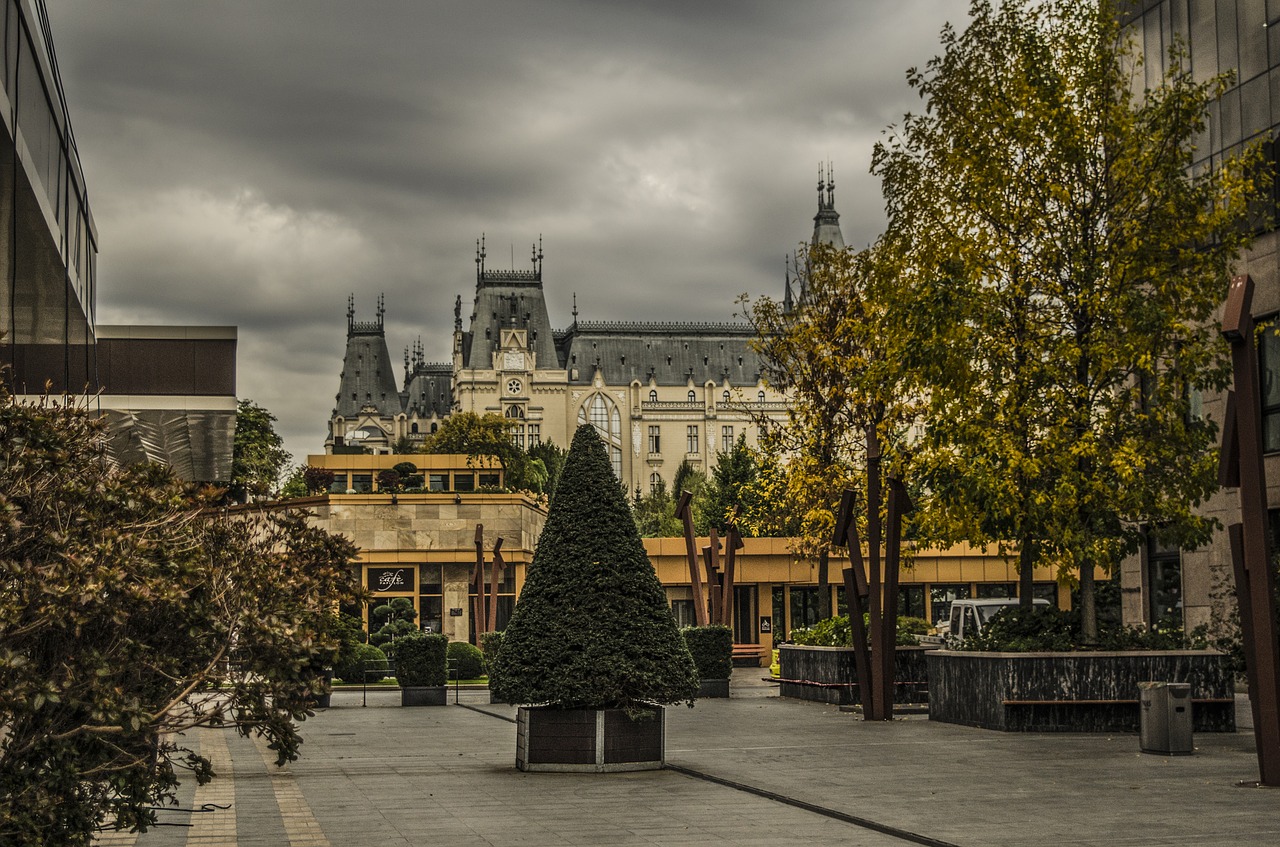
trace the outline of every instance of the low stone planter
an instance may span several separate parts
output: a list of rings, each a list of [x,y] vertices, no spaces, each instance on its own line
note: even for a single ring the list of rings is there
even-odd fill
[[[818,647],[783,644],[779,646],[780,696],[839,705],[850,705],[860,702],[853,649],[845,647]],[[894,703],[900,705],[928,703],[929,677],[924,655],[935,650],[931,647],[905,646],[895,648]]]
[[[401,706],[443,706],[447,704],[447,686],[407,686],[401,688]]]
[[[641,719],[633,720],[622,710],[559,709],[548,706],[521,706],[517,718],[517,768],[523,771],[564,772],[613,772],[660,769],[664,763],[665,714],[663,707],[655,706]]]
[[[1204,732],[1235,732],[1235,711],[1232,674],[1226,669],[1225,656],[1214,651],[1145,651],[1045,653],[991,653],[939,650],[927,653],[930,720],[1009,731],[1137,732],[1140,722],[1139,683],[1148,681],[1185,682],[1191,685],[1193,731]]]
[[[700,680],[697,696],[698,699],[711,698],[728,698],[730,695],[730,681],[727,679],[706,679]]]

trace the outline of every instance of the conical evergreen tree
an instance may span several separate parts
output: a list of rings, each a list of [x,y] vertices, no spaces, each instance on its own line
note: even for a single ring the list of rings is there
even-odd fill
[[[695,668],[666,601],[665,593],[649,561],[604,447],[591,425],[583,425],[576,432],[528,574],[493,666],[494,692],[503,702],[553,705],[565,708],[634,708],[645,702],[668,704],[693,699],[699,686]]]

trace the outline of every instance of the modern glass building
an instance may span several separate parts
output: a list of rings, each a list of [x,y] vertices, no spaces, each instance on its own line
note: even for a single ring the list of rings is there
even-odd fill
[[[120,461],[153,460],[169,463],[186,479],[223,481],[229,477],[235,412],[235,363],[236,331],[234,327],[101,327],[95,322],[98,241],[74,134],[63,94],[44,0],[0,0],[0,113],[4,118],[0,137],[0,364],[7,368],[3,376],[12,393],[21,397],[46,393],[80,395],[110,418],[112,452]]]
[[[1232,77],[1226,92],[1210,106],[1205,132],[1197,140],[1193,168],[1213,167],[1252,144],[1261,145],[1267,160],[1276,165],[1276,137],[1280,129],[1280,0],[1133,0],[1124,7],[1124,19],[1136,39],[1143,58],[1146,86],[1156,86],[1168,65],[1170,47],[1180,43],[1194,79],[1203,82],[1225,73]],[[1232,567],[1226,532],[1219,532],[1210,547],[1194,551],[1161,548],[1153,544],[1123,568],[1124,614],[1126,622],[1156,624],[1165,617],[1182,618],[1187,630],[1211,620],[1215,600],[1232,582]],[[1263,334],[1260,353],[1264,440],[1272,525],[1280,525],[1280,398],[1280,325],[1279,321]],[[1256,286],[1252,313],[1262,322],[1280,316],[1280,231],[1276,227],[1276,196],[1273,190],[1268,216],[1272,222],[1260,225],[1254,245],[1235,270],[1251,276]],[[1229,488],[1212,498],[1204,508],[1225,526],[1240,520],[1237,490]],[[1221,425],[1226,404],[1222,396],[1204,397],[1203,412]]]

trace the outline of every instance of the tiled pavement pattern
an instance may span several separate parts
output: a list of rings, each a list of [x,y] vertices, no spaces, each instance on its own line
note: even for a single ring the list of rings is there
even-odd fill
[[[225,759],[213,784],[183,793],[183,807],[232,799],[230,811],[163,816],[192,826],[159,828],[141,835],[107,834],[98,843],[144,847],[275,845],[282,847],[445,845],[650,845],[772,847],[782,844],[905,845],[907,840],[671,770],[603,775],[523,774],[514,770],[513,707],[488,704],[485,692],[461,692],[462,702],[473,706],[402,709],[395,690],[371,693],[365,709],[358,693],[337,692],[333,706],[305,723],[302,759],[280,770],[264,747],[229,733],[198,733],[204,754]],[[916,843],[1009,847],[1168,845],[1274,845],[1280,842],[1280,791],[1237,787],[1258,775],[1249,732],[1196,736],[1196,756],[1169,758],[1140,754],[1135,735],[1007,735],[907,718],[888,724],[867,724],[830,706],[779,700],[757,670],[737,670],[733,698],[669,711],[668,760],[675,765],[920,836]]]

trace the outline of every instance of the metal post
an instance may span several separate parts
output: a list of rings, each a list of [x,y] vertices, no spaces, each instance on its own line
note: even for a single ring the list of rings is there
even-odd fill
[[[855,492],[847,488],[843,493],[836,521],[832,545],[848,547],[851,567],[844,570],[844,574],[850,621],[852,646],[854,653],[855,671],[859,687],[859,698],[863,707],[864,720],[873,720],[874,706],[872,695],[873,670],[868,645],[867,632],[863,617],[869,595],[869,588],[865,572],[855,513]]]
[[[707,578],[706,583],[710,600],[710,619],[713,624],[723,624],[722,593],[722,588],[719,577],[719,553],[720,543],[717,530],[712,526],[709,531],[709,547],[704,548],[705,554],[704,560],[707,567]]]
[[[497,630],[497,601],[500,582],[505,566],[505,562],[500,551],[503,544],[503,538],[500,536],[495,539],[491,569],[491,585],[489,599],[487,625],[484,632],[492,632]],[[481,640],[478,632],[477,641]]]
[[[472,578],[472,585],[475,591],[472,610],[475,634],[475,643],[478,647],[480,633],[484,631],[486,621],[485,604],[484,560],[483,537],[483,524],[477,524],[474,539],[476,554],[476,560],[475,571]]]
[[[867,511],[869,546],[869,570],[868,579],[872,661],[876,669],[876,677],[883,662],[882,658],[892,647],[892,640],[886,645],[883,623],[884,610],[882,589],[880,551],[882,525],[880,516],[881,496],[880,473],[880,454],[877,434],[873,426],[867,429]],[[888,715],[888,705],[885,701],[882,685],[872,684],[871,720],[886,720]]]
[[[901,528],[904,515],[910,513],[914,507],[904,485],[897,479],[889,479],[888,517],[889,521],[885,569],[884,603],[885,607],[882,622],[884,629],[882,641],[886,646],[885,653],[880,657],[878,682],[881,688],[881,695],[886,705],[883,719],[891,719],[893,714],[898,607],[898,586],[901,552]]]
[[[722,594],[723,624],[734,627],[735,611],[734,599],[736,568],[736,551],[745,546],[735,522],[729,525],[726,541],[726,560],[723,579]]]
[[[676,517],[682,520],[686,545],[686,551],[690,573],[690,582],[695,614],[695,623],[699,626],[706,626],[708,622],[706,599],[701,578],[694,537],[691,511],[690,506],[693,495],[688,491],[682,491],[676,510]]]
[[[1232,431],[1223,434],[1230,441],[1222,451],[1224,459],[1235,459],[1236,468],[1223,474],[1239,484],[1242,524],[1239,530],[1232,530],[1233,554],[1238,552],[1236,589],[1243,623],[1247,620],[1251,631],[1244,632],[1246,661],[1251,667],[1248,677],[1255,722],[1255,736],[1261,784],[1280,787],[1280,657],[1275,610],[1275,577],[1271,564],[1267,522],[1265,473],[1262,450],[1260,386],[1254,323],[1251,312],[1253,281],[1246,275],[1232,279],[1220,331],[1231,345],[1235,393]]]

